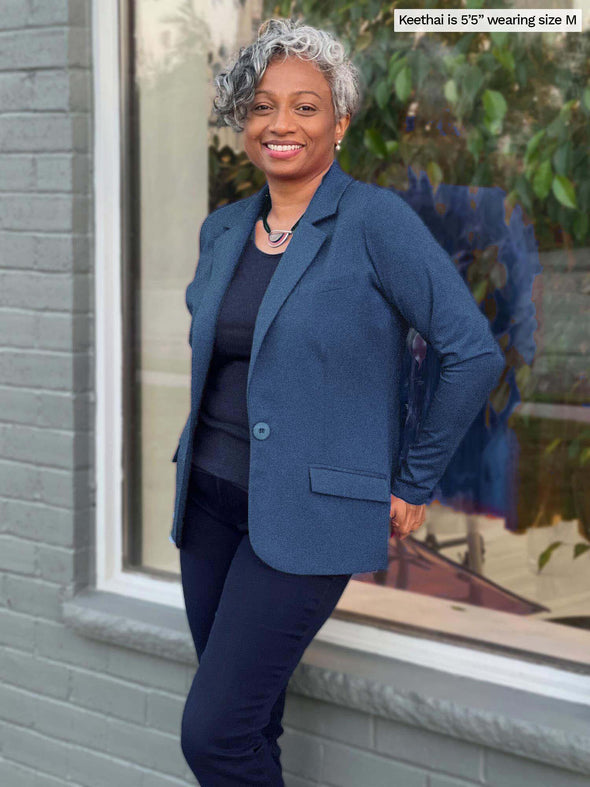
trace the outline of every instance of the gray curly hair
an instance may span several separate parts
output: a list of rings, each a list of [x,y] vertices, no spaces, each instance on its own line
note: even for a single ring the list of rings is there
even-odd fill
[[[254,42],[246,47],[241,47],[223,72],[219,73],[214,80],[217,92],[213,102],[214,111],[218,117],[217,126],[229,125],[237,132],[243,131],[245,120],[257,86],[271,60],[282,54],[286,57],[294,55],[307,60],[313,60],[324,75],[331,89],[336,122],[349,113],[351,117],[358,112],[362,98],[361,71],[347,58],[343,45],[330,33],[305,24],[301,20],[272,18],[261,24]]]

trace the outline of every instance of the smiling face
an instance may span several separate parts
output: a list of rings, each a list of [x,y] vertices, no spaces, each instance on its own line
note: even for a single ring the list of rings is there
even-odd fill
[[[307,179],[327,169],[334,160],[334,144],[342,138],[351,119],[347,116],[336,123],[330,87],[324,76],[311,61],[304,61],[294,56],[270,62],[258,84],[254,99],[249,108],[244,127],[244,148],[249,159],[270,178]],[[280,145],[297,146],[295,150],[273,150],[267,143]]]

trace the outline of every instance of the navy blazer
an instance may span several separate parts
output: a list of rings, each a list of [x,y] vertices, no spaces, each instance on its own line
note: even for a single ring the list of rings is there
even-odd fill
[[[414,210],[394,191],[354,179],[334,160],[313,196],[275,270],[257,312],[247,383],[247,410],[251,433],[248,514],[250,543],[259,558],[279,570],[299,574],[359,573],[387,568],[391,493],[414,505],[428,502],[452,455],[498,381],[506,363],[487,321],[448,254],[443,250]],[[204,220],[200,235],[200,255],[194,279],[187,287],[186,302],[192,316],[189,340],[192,348],[191,408],[176,450],[176,486],[171,540],[181,548],[195,424],[213,347],[217,312],[268,191],[268,183],[256,194],[215,210]],[[400,379],[406,334],[412,325],[438,353],[442,365],[437,388],[416,439],[403,463],[399,461],[401,441]]]

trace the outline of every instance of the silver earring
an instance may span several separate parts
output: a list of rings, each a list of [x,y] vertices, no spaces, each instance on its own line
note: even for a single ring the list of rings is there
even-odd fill
[[[335,147],[337,151],[340,151],[341,147],[340,142],[341,144],[341,140],[338,140],[338,141]]]

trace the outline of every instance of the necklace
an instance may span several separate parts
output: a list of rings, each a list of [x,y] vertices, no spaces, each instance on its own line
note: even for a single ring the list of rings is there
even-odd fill
[[[277,247],[283,245],[299,223],[301,216],[290,230],[277,230],[271,231],[267,221],[267,218],[270,212],[272,206],[270,194],[266,194],[262,215],[263,227],[268,234],[268,242],[271,247]]]

